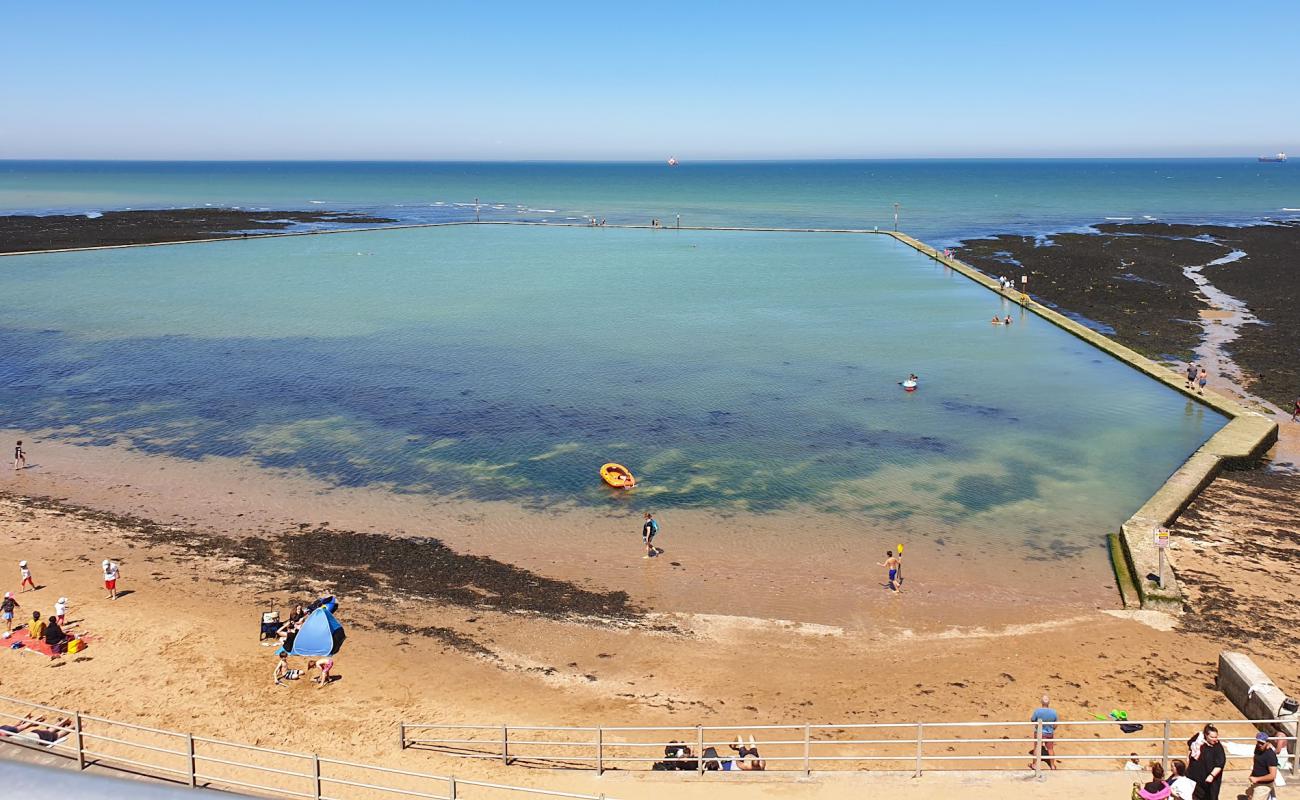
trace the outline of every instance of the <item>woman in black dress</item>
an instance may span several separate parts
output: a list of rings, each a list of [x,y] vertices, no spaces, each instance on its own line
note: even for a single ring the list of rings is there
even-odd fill
[[[1226,754],[1215,726],[1206,724],[1203,731],[1188,739],[1189,757],[1186,776],[1197,783],[1196,796],[1202,800],[1218,800],[1223,772],[1226,765]]]

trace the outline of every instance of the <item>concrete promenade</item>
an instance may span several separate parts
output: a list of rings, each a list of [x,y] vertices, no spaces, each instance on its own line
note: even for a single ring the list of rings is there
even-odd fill
[[[846,228],[737,227],[690,226],[670,227],[628,224],[594,226],[584,222],[534,222],[507,220],[464,221],[388,225],[322,230],[277,232],[170,242],[112,245],[96,247],[0,253],[5,256],[30,255],[234,241],[476,225],[664,230],[847,234],[868,234],[889,236],[992,291],[1018,303],[1027,310],[1158,381],[1229,418],[1230,422],[1193,454],[1138,511],[1123,523],[1118,534],[1125,569],[1116,564],[1116,575],[1122,598],[1136,597],[1142,608],[1181,612],[1183,596],[1173,568],[1166,568],[1159,584],[1145,576],[1161,574],[1153,530],[1171,523],[1223,468],[1251,468],[1277,440],[1279,426],[1265,415],[1249,410],[1224,395],[1209,390],[1202,396],[1184,389],[1183,376],[1019,292],[1002,290],[996,281],[968,265],[902,232]],[[1125,586],[1126,572],[1133,584]]]

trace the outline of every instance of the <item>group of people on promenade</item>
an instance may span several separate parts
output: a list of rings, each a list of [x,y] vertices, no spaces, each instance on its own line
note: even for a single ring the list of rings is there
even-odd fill
[[[22,607],[12,591],[7,591],[0,603],[0,615],[3,619],[6,627],[4,638],[9,639],[17,628],[25,629],[31,641],[42,642],[50,647],[52,653],[57,656],[63,653],[69,642],[77,638],[67,620],[68,598],[61,596],[54,602],[52,611],[44,616],[40,610],[32,610],[29,622],[14,624]],[[116,600],[117,596],[117,582],[120,572],[118,564],[106,558],[101,565],[105,589],[108,593],[106,599]],[[18,566],[20,577],[19,594],[41,591],[45,587],[36,583],[28,560],[20,560]]]
[[[1133,800],[1218,800],[1227,762],[1227,753],[1216,725],[1208,724],[1187,740],[1188,758],[1170,760],[1168,774],[1163,763],[1159,761],[1150,763],[1151,780],[1143,784],[1134,784]],[[1261,731],[1255,737],[1251,774],[1243,795],[1250,800],[1277,797],[1276,787],[1285,783],[1279,769],[1288,762],[1288,742],[1294,739],[1280,730],[1272,735]],[[1029,768],[1036,769],[1040,764],[1050,769],[1058,769],[1055,732],[1059,721],[1058,711],[1051,707],[1050,696],[1043,695],[1040,706],[1031,714],[1030,721],[1037,724],[1042,746]],[[1124,766],[1125,770],[1142,771],[1137,754],[1133,753]],[[1140,730],[1140,725],[1133,725],[1131,730]]]

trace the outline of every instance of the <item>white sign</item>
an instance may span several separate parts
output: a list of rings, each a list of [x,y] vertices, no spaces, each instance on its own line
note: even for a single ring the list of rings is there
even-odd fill
[[[1169,546],[1170,536],[1170,531],[1165,527],[1159,526],[1154,529],[1155,546],[1160,549],[1164,549]]]

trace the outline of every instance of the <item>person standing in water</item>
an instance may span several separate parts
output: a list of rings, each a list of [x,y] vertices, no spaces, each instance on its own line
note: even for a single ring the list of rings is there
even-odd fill
[[[659,551],[653,544],[653,539],[658,534],[659,526],[652,513],[646,512],[644,516],[644,520],[642,528],[642,537],[647,549],[647,554],[643,557],[648,558],[654,557]]]
[[[877,565],[887,569],[888,573],[888,586],[891,591],[898,592],[898,572],[901,565],[900,559],[891,551],[886,551],[886,561]]]

